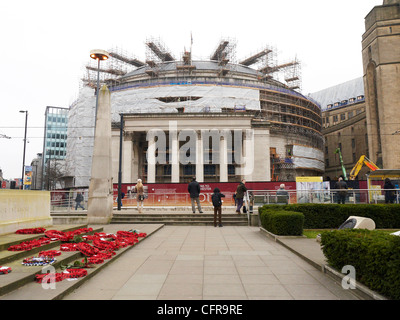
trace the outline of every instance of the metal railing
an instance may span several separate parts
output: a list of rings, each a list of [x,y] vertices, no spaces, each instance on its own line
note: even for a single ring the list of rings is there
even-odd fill
[[[307,203],[339,203],[341,192],[343,195],[343,199],[346,204],[373,204],[384,203],[386,202],[385,195],[386,192],[393,192],[392,203],[400,203],[400,193],[399,189],[386,190],[372,189],[349,189],[345,190],[333,189],[328,190],[324,189],[325,190],[301,190],[291,191],[287,190],[287,195],[280,195],[277,190],[250,190],[247,192],[247,196],[251,205],[256,206],[272,204],[277,204],[282,205],[286,204]]]
[[[143,202],[143,207],[191,207],[191,199],[189,193],[169,193],[166,192],[162,193],[153,193],[145,194],[145,198]],[[76,199],[77,191],[51,191],[51,211],[58,211],[75,212],[83,210],[82,208],[77,205],[75,199]],[[130,193],[125,195],[122,201],[122,208],[137,208],[137,193]],[[213,206],[211,198],[212,193],[201,193],[199,197],[201,205],[207,207]],[[235,204],[233,197],[233,192],[224,194],[227,196],[223,199],[223,206],[234,206]],[[88,196],[88,189],[83,189],[79,192],[82,192],[84,199],[80,204],[87,210]],[[117,194],[113,194],[113,207],[117,209],[118,205],[117,201],[118,199]]]
[[[307,203],[339,203],[339,193],[344,190],[325,190],[287,190],[287,195],[281,195],[275,190],[248,190],[244,200],[244,204],[248,210],[247,211],[248,218],[255,208],[263,205],[276,204],[282,205],[286,204]],[[82,210],[87,210],[88,200],[88,189],[81,189],[70,191],[51,191],[51,211],[56,212],[60,211],[67,212],[78,212]],[[399,189],[388,190],[372,189],[347,189],[344,197],[345,203],[352,204],[372,204],[385,203],[385,193],[393,191],[393,203],[400,203],[400,193]],[[191,201],[189,193],[166,193],[152,193],[146,194],[143,203],[143,207],[191,207]],[[131,193],[122,198],[122,208],[137,207],[136,193]],[[201,193],[199,198],[202,206],[207,207],[212,207],[211,193]],[[234,207],[235,203],[233,196],[234,192],[223,192],[226,196],[223,200],[223,206],[229,206]],[[83,200],[79,206],[76,201],[77,192],[82,192]],[[117,208],[117,194],[113,195],[113,207]]]

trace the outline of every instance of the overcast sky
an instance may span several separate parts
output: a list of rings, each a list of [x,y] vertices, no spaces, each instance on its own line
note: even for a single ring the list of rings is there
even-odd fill
[[[302,63],[302,94],[312,93],[362,76],[361,39],[364,32],[364,19],[374,6],[383,4],[383,0],[338,0],[334,1],[300,0],[275,1],[267,0],[228,1],[222,0],[183,1],[179,0],[162,1],[104,0],[91,1],[81,0],[58,1],[49,0],[0,1],[0,27],[1,33],[0,50],[0,135],[6,135],[12,139],[0,138],[0,166],[6,179],[21,178],[25,117],[19,110],[28,110],[28,139],[25,164],[30,165],[32,159],[43,150],[44,114],[46,106],[68,107],[78,97],[80,80],[89,61],[89,51],[98,48],[107,50],[117,46],[145,61],[145,40],[151,37],[160,38],[177,59],[185,48],[189,48],[191,32],[193,36],[193,59],[209,58],[222,38],[236,39],[236,55],[238,60],[248,57],[269,44],[278,50],[278,58],[283,61],[297,57]]]

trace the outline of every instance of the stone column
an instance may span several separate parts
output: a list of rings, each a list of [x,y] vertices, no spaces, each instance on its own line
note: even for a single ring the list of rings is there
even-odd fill
[[[196,178],[199,183],[205,182],[204,181],[204,164],[203,157],[204,153],[203,144],[203,139],[202,132],[200,129],[197,133],[196,148]]]
[[[246,129],[244,133],[243,140],[243,153],[242,158],[241,173],[242,179],[244,179],[248,181],[252,181],[255,160],[254,158],[255,154],[254,141],[254,130],[252,129]]]
[[[219,158],[220,178],[220,182],[228,182],[228,159],[227,148],[230,132],[231,131],[225,130],[222,133],[220,140],[219,153]]]
[[[149,136],[147,154],[147,183],[155,183],[156,165],[156,159],[155,155],[156,147],[155,136],[150,133],[147,135]]]
[[[170,144],[171,142],[170,151],[171,175],[171,183],[179,183],[180,179],[180,173],[179,152],[179,142],[176,127],[175,125],[175,129],[170,130],[169,135],[170,133]]]
[[[269,130],[262,128],[258,128],[254,130],[254,164],[257,164],[257,166],[254,166],[252,176],[252,181],[270,181],[271,177],[270,170],[270,147]]]
[[[123,143],[123,151],[122,156],[123,154],[122,165],[122,183],[132,183],[132,151],[133,153],[132,136],[128,135],[124,138]]]
[[[133,142],[133,148],[132,172],[132,182],[136,182],[139,178],[143,180],[142,176],[142,172],[139,172],[139,165],[140,149],[137,143]]]
[[[105,84],[101,89],[99,93],[95,135],[92,162],[91,177],[89,189],[88,210],[87,214],[88,220],[88,224],[106,224],[110,222],[112,216],[113,204],[112,165],[111,142],[111,111],[110,92]]]

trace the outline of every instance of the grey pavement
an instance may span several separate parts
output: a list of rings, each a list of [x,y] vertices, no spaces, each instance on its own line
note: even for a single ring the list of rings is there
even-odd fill
[[[289,249],[284,242],[278,242],[267,236],[257,227],[241,227],[227,226],[220,228],[205,226],[165,226],[128,251],[63,299],[66,300],[80,300],[84,299],[97,300],[359,300],[351,291],[343,289],[338,282],[329,277],[303,257],[308,255],[307,248],[312,248],[309,255],[313,261],[323,259],[314,240],[306,239],[313,242],[311,246],[297,243],[298,249],[304,256]],[[294,239],[287,239],[289,245]],[[137,230],[141,229],[139,224]]]

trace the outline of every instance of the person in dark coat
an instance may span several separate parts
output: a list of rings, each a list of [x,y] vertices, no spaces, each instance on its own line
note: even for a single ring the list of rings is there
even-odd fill
[[[225,197],[225,195],[221,193],[219,188],[215,188],[211,198],[212,198],[212,202],[214,207],[214,227],[218,226],[217,225],[217,214],[218,216],[218,222],[219,227],[222,227],[222,197]]]
[[[75,209],[76,210],[77,210],[79,206],[81,209],[85,210],[85,209],[81,204],[81,203],[84,199],[82,193],[80,192],[78,192],[75,199],[76,204]]]
[[[339,177],[338,182],[335,184],[334,189],[340,190],[337,193],[337,198],[338,204],[345,204],[346,197],[347,193],[347,188],[348,190],[347,184],[343,179],[342,177]]]
[[[199,197],[200,193],[200,184],[197,182],[195,177],[194,176],[192,180],[188,185],[188,191],[190,195],[192,208],[192,212],[195,213],[195,201],[196,201],[199,212],[199,213],[203,213],[200,203]]]
[[[386,177],[384,186],[385,194],[385,203],[394,203],[395,193],[394,188],[395,190],[395,186],[394,186],[389,178],[387,178]]]
[[[240,214],[240,211],[243,206],[244,197],[247,190],[246,186],[245,185],[246,181],[243,179],[239,185],[237,186],[236,195],[236,205],[237,203],[236,212],[238,214]]]
[[[277,199],[277,203],[284,204],[288,204],[289,196],[288,190],[287,192],[285,189],[285,184],[281,184],[279,189],[278,189],[276,193]]]

